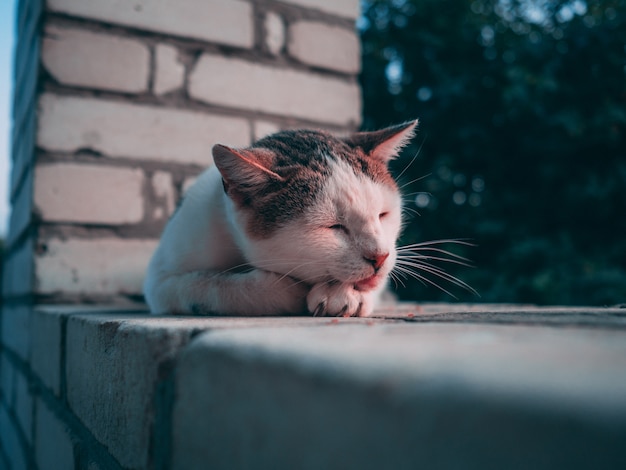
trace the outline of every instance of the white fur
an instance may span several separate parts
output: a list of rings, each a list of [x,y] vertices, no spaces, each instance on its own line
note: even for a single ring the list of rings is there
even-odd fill
[[[182,204],[166,227],[159,246],[150,263],[144,285],[146,299],[153,313],[194,313],[194,305],[202,312],[242,315],[271,315],[309,311],[327,315],[368,315],[374,307],[395,261],[395,244],[401,225],[401,201],[397,191],[354,172],[347,164],[335,163],[330,178],[321,192],[321,203],[263,240],[246,235],[246,214],[238,210],[223,191],[220,174],[215,166],[202,174],[188,192]],[[374,274],[374,268],[363,256],[382,252],[390,254],[379,272],[381,280],[375,289],[366,292],[355,289],[355,283]],[[234,269],[247,263],[259,268],[240,274]],[[336,224],[343,224],[348,232],[329,228]],[[381,213],[388,213],[381,221],[377,215]]]
[[[246,240],[235,217],[231,201],[225,196],[218,169],[213,166],[204,172],[189,190],[183,202],[164,230],[160,243],[150,262],[144,284],[144,294],[153,314],[180,313],[194,313],[191,306],[198,306],[201,311],[228,314],[243,314],[256,315],[286,313],[302,309],[304,304],[300,297],[306,294],[306,286],[294,284],[293,280],[274,273],[256,270],[248,273],[240,273],[229,271],[247,262],[239,245]],[[278,293],[268,298],[267,292],[275,289]]]
[[[396,262],[395,244],[401,228],[401,199],[397,191],[375,182],[363,175],[357,175],[347,164],[337,163],[333,166],[332,175],[321,192],[321,201],[301,219],[290,224],[271,238],[251,244],[246,252],[247,257],[259,266],[281,260],[270,269],[301,279],[314,286],[307,297],[308,311],[331,315],[370,315],[386,285],[386,278]],[[379,273],[381,280],[376,289],[366,292],[354,290],[355,283],[374,274],[374,268],[363,257],[369,253],[390,253]],[[342,223],[349,233],[328,229],[337,223]],[[384,219],[379,221],[379,213],[388,213]],[[345,301],[338,301],[336,297],[341,297]]]

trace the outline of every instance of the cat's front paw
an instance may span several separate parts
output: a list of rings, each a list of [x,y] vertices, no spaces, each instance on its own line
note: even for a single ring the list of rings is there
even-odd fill
[[[368,293],[355,290],[353,284],[331,283],[320,283],[313,286],[307,297],[307,305],[309,312],[316,316],[342,316],[346,317],[357,316],[366,316],[370,314],[372,310],[372,303]]]

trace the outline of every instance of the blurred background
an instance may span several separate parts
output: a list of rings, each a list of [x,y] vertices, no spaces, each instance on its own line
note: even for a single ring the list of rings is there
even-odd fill
[[[462,301],[523,302],[542,304],[615,305],[626,301],[626,0],[474,0],[364,0],[358,25],[362,40],[363,61],[364,129],[373,129],[418,117],[421,121],[419,135],[393,167],[401,179],[410,218],[401,243],[406,244],[442,238],[469,238],[477,247],[448,247],[457,253],[472,259],[475,268],[447,266],[451,273],[477,289],[481,298],[443,281],[442,286]],[[0,238],[6,234],[11,74],[14,19],[14,1],[4,1],[0,6]],[[452,301],[448,294],[408,278],[397,290],[402,299]]]
[[[364,2],[359,28],[362,36],[363,58],[364,127],[370,129],[418,117],[421,129],[412,146],[396,162],[395,171],[400,174],[419,151],[416,161],[402,174],[406,203],[421,215],[413,215],[404,232],[403,244],[442,238],[469,238],[478,246],[455,251],[472,259],[476,268],[447,268],[481,293],[480,299],[446,282],[440,284],[464,301],[613,305],[626,302],[626,0],[551,0],[393,0]],[[446,293],[407,279],[398,291],[403,299],[452,300]]]

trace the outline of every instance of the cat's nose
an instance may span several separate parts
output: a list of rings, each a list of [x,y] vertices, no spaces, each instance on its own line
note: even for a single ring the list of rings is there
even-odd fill
[[[388,253],[374,253],[364,256],[364,259],[373,266],[376,272],[380,269],[390,254]]]

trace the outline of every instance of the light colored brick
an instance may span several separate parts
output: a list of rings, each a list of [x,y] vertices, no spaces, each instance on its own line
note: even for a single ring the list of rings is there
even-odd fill
[[[195,327],[201,326],[191,321],[166,322],[162,327],[155,317],[134,319],[120,316],[90,314],[72,316],[67,322],[67,361],[66,365],[68,402],[72,410],[124,468],[150,468],[148,461],[151,434],[155,418],[155,393],[157,380],[163,380],[161,367],[164,361],[171,361],[178,350],[187,343]]]
[[[73,152],[85,147],[112,157],[125,157],[206,165],[212,162],[211,147],[218,142],[234,146],[246,146],[249,142],[250,132],[249,123],[245,119],[212,115],[198,112],[152,106],[107,101],[99,99],[43,94],[40,98],[38,145],[46,150],[66,152]]]
[[[74,447],[66,426],[50,411],[42,400],[38,400],[36,412],[36,430],[35,457],[39,470],[46,470],[71,469],[75,468],[74,463]]]
[[[143,198],[142,194],[144,178],[143,172],[139,169],[119,168],[105,166],[68,163],[55,163],[57,164],[38,165],[35,170],[35,206],[44,221],[108,224],[127,224],[140,222],[143,217]]]
[[[279,55],[285,44],[285,38],[286,34],[284,21],[281,16],[274,12],[268,12],[265,17],[264,28],[265,26],[265,44],[268,50],[274,55]]]
[[[35,258],[37,292],[48,294],[59,292],[81,294],[141,294],[144,273],[151,255],[157,244],[157,240],[122,239],[114,238],[102,238],[98,239],[71,239],[67,240],[51,239],[46,242],[47,250]]]
[[[174,212],[176,201],[176,192],[174,187],[172,175],[170,173],[162,171],[157,171],[152,175],[151,182],[154,193],[157,199],[153,215],[154,219],[163,219],[168,217]]]
[[[360,44],[359,39],[355,32],[342,28],[312,21],[300,21],[290,25],[290,40],[288,46],[288,51],[291,56],[304,63],[310,65],[352,74],[358,73],[360,69]]]
[[[255,121],[253,125],[254,133],[254,139],[257,140],[262,138],[266,136],[280,131],[280,126],[272,122],[266,121]]]
[[[356,20],[360,13],[359,0],[281,0],[282,3],[286,3],[313,9],[332,14]]]
[[[31,332],[33,338],[31,352],[31,366],[37,375],[47,387],[51,389],[55,395],[59,396],[60,392],[61,374],[62,325],[64,315],[53,312],[34,310],[32,316],[32,328]]]
[[[160,95],[179,89],[183,86],[184,82],[185,67],[178,59],[178,52],[176,48],[167,44],[158,44],[156,47],[156,64],[153,90],[155,94]]]
[[[48,0],[47,5],[50,10],[157,32],[192,38],[250,49],[254,45],[252,6],[249,2],[237,0],[147,0],[126,1],[112,0],[84,1],[68,0]]]
[[[241,60],[205,54],[199,60],[189,79],[189,93],[191,97],[208,103],[305,119],[342,125],[354,125],[360,121],[360,90],[357,84],[341,80],[283,68],[272,67]]]
[[[42,49],[42,61],[45,67],[56,80],[63,84],[107,90],[137,93],[147,91],[148,83],[150,55],[146,45],[136,40],[82,30],[48,25],[45,30]]]

